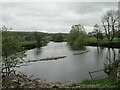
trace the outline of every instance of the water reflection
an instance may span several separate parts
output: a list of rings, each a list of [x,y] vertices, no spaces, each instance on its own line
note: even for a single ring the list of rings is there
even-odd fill
[[[42,48],[36,48],[35,53],[36,56],[40,55],[42,50],[40,49]]]
[[[69,45],[68,46],[66,42],[61,43],[57,43],[49,42],[47,46],[43,47],[40,49],[32,49],[27,51],[27,58],[30,60],[40,59],[41,58],[61,56],[67,56],[67,57],[62,59],[56,60],[46,61],[31,63],[31,65],[23,67],[22,67],[18,70],[20,71],[27,74],[29,76],[33,75],[33,76],[37,78],[37,77],[43,79],[41,80],[45,80],[48,82],[60,81],[63,82],[71,81],[72,79],[72,82],[79,82],[83,80],[90,79],[90,77],[88,73],[88,71],[93,71],[105,68],[103,63],[109,63],[109,59],[107,58],[111,58],[112,63],[113,62],[112,60],[113,58],[117,59],[118,53],[118,49],[114,49],[114,50],[106,48],[95,47],[87,46],[85,47],[89,52],[83,54],[77,55],[72,55],[78,51],[76,50],[72,50]],[[104,72],[100,72],[100,75],[104,75]],[[114,56],[116,57],[113,57]]]
[[[82,45],[77,46],[79,45],[67,45],[69,46],[71,50],[86,50],[86,46]]]
[[[107,64],[111,64],[115,62],[117,56],[118,59],[117,55],[116,57],[116,52],[114,48],[107,48],[107,55],[106,56]]]
[[[120,48],[118,52],[118,54],[119,52],[118,57],[120,61]]]
[[[96,47],[95,52],[95,60],[99,60],[98,61],[102,59],[99,57],[103,57],[104,48],[100,47]]]
[[[112,48],[113,54],[113,63],[114,63],[116,59],[115,56],[116,58],[116,53],[114,49],[115,48]]]

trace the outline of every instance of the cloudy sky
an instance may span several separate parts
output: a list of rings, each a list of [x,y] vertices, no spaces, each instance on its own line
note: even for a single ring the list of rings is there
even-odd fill
[[[112,8],[113,9],[117,9],[117,2],[2,2],[2,24],[13,28],[13,30],[18,31],[35,31],[50,32],[54,33],[58,32],[60,33],[62,32],[67,33],[70,31],[70,27],[73,25],[81,23],[85,28],[86,30],[86,32],[90,32],[93,28],[94,24],[101,24],[101,18],[104,13],[108,10]]]

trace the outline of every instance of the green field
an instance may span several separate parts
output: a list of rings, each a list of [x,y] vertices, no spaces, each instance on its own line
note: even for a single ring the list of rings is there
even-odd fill
[[[19,43],[23,46],[30,45],[36,45],[37,43],[37,41],[23,41],[25,42],[21,42]]]
[[[97,41],[97,39],[93,37],[91,38],[90,38],[86,41],[89,43],[97,43],[97,42],[101,44],[108,43],[109,43],[108,39],[106,38],[102,39],[99,41]],[[118,38],[114,38],[112,42],[111,40],[112,43],[120,42],[120,40]]]

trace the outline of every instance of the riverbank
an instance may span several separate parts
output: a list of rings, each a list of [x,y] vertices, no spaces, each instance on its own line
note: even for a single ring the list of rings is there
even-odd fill
[[[99,41],[98,42],[96,38],[90,38],[86,41],[88,42],[84,45],[91,46],[99,46],[103,47],[116,48],[120,48],[120,41],[118,39],[114,38],[113,41],[109,42],[106,38],[104,39],[102,39]]]
[[[117,79],[117,73],[118,63],[120,63],[120,60],[116,60],[116,62],[114,64],[115,66],[111,72],[110,70],[110,73],[108,77],[100,79],[92,80],[85,80],[79,83],[74,83],[69,86],[70,87],[76,87],[87,86],[91,86],[92,87],[93,86],[95,88],[118,88],[119,86],[118,82],[117,81],[118,77]]]
[[[116,48],[120,48],[120,42],[115,42],[107,43],[109,42],[103,43],[93,42],[89,42],[85,45],[90,46],[98,46],[103,47]]]
[[[23,42],[20,42],[20,43],[22,46],[23,47],[26,49],[32,49],[37,47],[37,42],[35,41],[27,41]]]
[[[67,85],[65,83],[59,82],[48,82],[42,81],[42,80],[38,78],[34,79],[31,79],[31,77],[27,77],[26,75],[22,74],[16,74],[18,75],[4,76],[2,79],[2,90],[5,90],[10,88],[14,88],[18,89],[21,88],[19,89],[28,88],[37,88],[35,89],[42,88],[65,88],[66,87],[67,89]]]
[[[115,38],[112,42],[108,42],[108,40],[106,39],[100,40],[99,42],[94,38],[90,38],[86,41],[88,42],[83,45],[92,46],[98,46],[103,47],[116,48],[120,48],[120,41],[119,41],[116,39]],[[37,47],[37,41],[26,41],[24,42],[20,42],[20,43],[22,46],[23,47],[26,49],[32,49]],[[48,41],[47,43],[42,43],[42,47],[43,46],[47,45]]]
[[[23,41],[25,42],[20,42],[20,43],[22,46],[23,47],[28,50],[28,49],[32,49],[37,47],[37,41]],[[48,44],[44,42],[43,44],[42,42],[42,46],[44,46]]]

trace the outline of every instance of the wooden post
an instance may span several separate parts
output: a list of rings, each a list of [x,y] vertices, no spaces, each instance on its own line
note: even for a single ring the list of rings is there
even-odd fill
[[[92,80],[93,80],[91,73],[88,71],[89,74]]]

